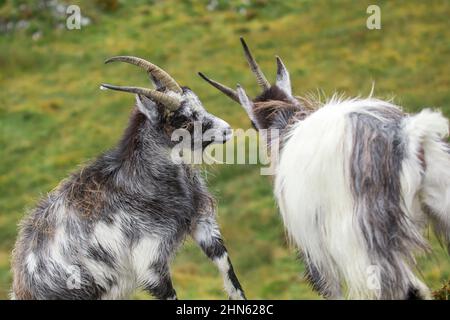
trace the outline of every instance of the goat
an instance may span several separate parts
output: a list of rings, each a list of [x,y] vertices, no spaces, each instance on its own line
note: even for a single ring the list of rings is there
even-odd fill
[[[280,129],[279,148],[279,158],[275,166],[274,192],[289,239],[299,247],[306,266],[306,275],[315,290],[327,298],[342,298],[342,281],[347,285],[347,297],[359,299],[381,299],[430,298],[429,288],[412,273],[415,252],[429,249],[421,231],[431,222],[436,233],[449,247],[450,231],[450,148],[445,139],[449,134],[449,121],[438,112],[425,109],[415,115],[406,114],[397,105],[370,97],[347,99],[335,96],[323,104],[316,99],[296,97],[292,93],[290,75],[281,59],[277,57],[277,78],[275,86],[270,84],[254,59],[244,40],[241,38],[246,58],[263,92],[252,101],[240,85],[234,90],[199,73],[203,79],[243,106],[256,129]]]
[[[119,61],[134,64],[146,70],[157,90],[138,87],[124,87],[102,84],[101,88],[123,91],[136,94],[136,104],[121,140],[115,147],[63,181],[22,221],[18,238],[13,253],[13,278],[12,299],[119,299],[127,297],[140,287],[160,299],[176,299],[176,293],[173,287],[169,270],[169,262],[175,251],[189,234],[206,254],[217,266],[223,278],[225,289],[230,299],[245,299],[244,293],[234,271],[222,239],[215,215],[215,201],[209,193],[199,170],[185,163],[177,164],[172,161],[170,150],[176,144],[171,139],[171,133],[183,127],[191,133],[192,145],[199,145],[204,148],[212,142],[202,141],[202,134],[208,131],[216,138],[215,142],[225,143],[231,136],[233,131],[226,122],[207,112],[196,95],[188,87],[180,87],[176,81],[161,68],[141,58],[126,56],[109,58],[105,63]],[[202,124],[202,132],[193,132],[194,123]]]

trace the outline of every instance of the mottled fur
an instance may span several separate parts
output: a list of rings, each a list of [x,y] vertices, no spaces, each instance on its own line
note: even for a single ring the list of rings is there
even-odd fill
[[[12,297],[16,299],[114,299],[127,298],[136,288],[143,288],[161,300],[177,298],[170,279],[169,263],[176,250],[187,236],[191,235],[210,259],[217,264],[222,274],[227,292],[232,299],[243,299],[244,294],[234,273],[216,221],[214,201],[197,169],[189,165],[172,163],[170,152],[175,144],[167,133],[179,128],[187,128],[195,121],[201,121],[204,130],[216,130],[219,136],[228,136],[230,129],[227,123],[206,112],[198,99],[188,88],[184,88],[181,97],[183,104],[177,111],[167,113],[164,107],[143,96],[137,96],[137,106],[132,112],[129,124],[117,146],[106,152],[64,181],[42,201],[22,222],[13,255],[13,288]],[[202,139],[197,134],[191,140]],[[223,265],[224,258],[227,263],[226,269]]]
[[[297,123],[285,131],[275,185],[275,192],[285,224],[293,241],[305,252],[305,262],[307,266],[307,276],[315,289],[328,298],[341,298],[341,280],[346,282],[349,298],[405,299],[410,298],[430,298],[429,289],[413,274],[414,256],[417,251],[429,249],[422,235],[427,219],[433,216],[420,211],[421,189],[427,188],[424,182],[429,161],[424,162],[422,153],[426,153],[420,145],[411,152],[411,138],[404,131],[409,117],[395,106],[375,99],[355,100],[332,100],[320,108],[317,114]],[[378,284],[373,287],[368,286],[371,268],[376,271]],[[433,224],[445,234],[449,234],[449,229],[442,222]],[[449,213],[449,207],[440,212],[440,220]],[[448,193],[450,181],[447,181],[447,187],[437,192]],[[445,171],[445,165],[438,170]],[[411,159],[415,162],[409,167]],[[446,161],[450,165],[450,156]]]
[[[265,128],[284,129],[296,119],[303,119],[310,112],[305,108],[303,108],[301,104],[291,98],[283,91],[276,86],[271,86],[270,89],[264,92],[259,97],[255,98],[253,111],[257,122],[261,127]]]
[[[381,274],[379,298],[384,299],[400,298],[410,290],[411,282],[405,275],[405,267],[414,264],[413,253],[421,249],[426,249],[427,245],[421,236],[420,227],[412,218],[405,209],[401,180],[402,165],[407,151],[408,137],[402,132],[402,120],[405,116],[399,109],[392,107],[385,107],[381,105],[377,108],[365,108],[364,113],[355,112],[348,115],[349,121],[349,130],[354,137],[350,162],[350,169],[351,187],[355,204],[355,211],[369,254],[371,264],[379,266]]]

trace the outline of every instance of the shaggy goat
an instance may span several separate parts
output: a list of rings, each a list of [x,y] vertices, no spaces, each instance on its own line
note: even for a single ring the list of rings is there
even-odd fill
[[[200,74],[208,82],[244,107],[256,129],[281,129],[279,160],[276,167],[274,191],[285,226],[292,241],[301,249],[310,282],[317,291],[327,298],[342,298],[341,282],[346,281],[349,298],[378,299],[430,298],[429,290],[413,273],[414,251],[429,248],[422,235],[423,228],[431,221],[437,234],[448,245],[450,238],[450,149],[445,140],[449,133],[448,121],[439,113],[426,109],[416,115],[409,115],[393,104],[372,98],[347,100],[334,97],[322,105],[317,101],[292,96],[289,73],[279,57],[277,57],[277,82],[271,86],[253,58],[245,42],[241,39],[246,57],[263,91],[253,102],[239,85],[236,91]]]
[[[146,69],[157,90],[134,87],[121,87],[103,84],[102,88],[124,91],[136,94],[136,107],[132,112],[129,124],[117,146],[104,154],[63,182],[40,203],[27,218],[22,221],[20,233],[13,254],[13,299],[114,299],[126,297],[139,287],[161,299],[176,299],[169,271],[169,262],[175,251],[187,235],[191,235],[209,258],[216,264],[222,275],[227,293],[231,299],[245,299],[244,294],[231,264],[216,221],[214,201],[197,169],[187,164],[176,164],[171,159],[171,150],[175,143],[171,139],[171,133],[182,127],[191,132],[190,146],[200,142],[200,150],[212,141],[202,141],[202,135],[208,131],[216,142],[224,142],[230,138],[232,133],[230,126],[224,121],[206,112],[196,95],[188,87],[181,87],[164,71],[152,63],[136,57],[121,56],[110,58],[105,62],[120,61],[130,63]],[[203,132],[196,132],[192,129],[197,122],[201,123]]]

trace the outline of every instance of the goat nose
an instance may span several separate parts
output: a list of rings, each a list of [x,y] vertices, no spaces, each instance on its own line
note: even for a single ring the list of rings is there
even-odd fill
[[[233,133],[233,131],[231,127],[229,126],[224,129],[223,129],[222,133],[224,140],[225,141],[229,140],[231,137]]]
[[[226,135],[231,134],[232,132],[232,128],[229,126],[227,127],[223,130],[223,134]]]

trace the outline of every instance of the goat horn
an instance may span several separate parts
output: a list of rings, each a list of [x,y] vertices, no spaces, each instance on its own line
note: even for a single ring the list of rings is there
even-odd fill
[[[270,84],[264,75],[262,71],[253,57],[243,37],[240,37],[240,40],[243,47],[245,56],[250,67],[252,72],[253,72],[256,77],[259,86],[264,90],[266,90],[270,88]]]
[[[170,90],[178,93],[182,93],[182,89],[174,79],[165,71],[156,65],[144,59],[132,56],[116,56],[105,60],[105,64],[115,61],[119,61],[128,63],[133,64],[140,67],[144,69],[152,76],[156,79],[160,81],[166,88]]]
[[[236,91],[218,82],[208,78],[203,73],[199,72],[198,71],[198,75],[207,82],[214,87],[226,95],[233,100],[239,103],[240,103],[238,95]]]
[[[179,108],[181,104],[180,100],[176,98],[155,90],[140,87],[118,86],[107,84],[101,84],[100,89],[104,90],[107,89],[132,93],[139,94],[143,95],[155,101],[160,103],[164,106],[171,111],[175,111]]]

